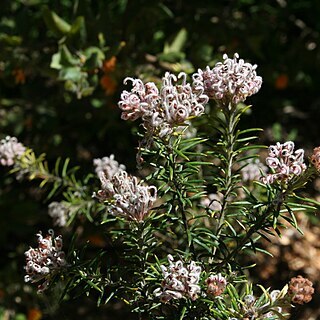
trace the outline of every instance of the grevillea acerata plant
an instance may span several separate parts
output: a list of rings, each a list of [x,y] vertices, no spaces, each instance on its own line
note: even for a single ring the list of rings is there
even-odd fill
[[[125,301],[124,308],[129,308],[140,319],[283,319],[289,318],[291,305],[303,304],[310,301],[314,292],[311,281],[298,274],[283,287],[267,289],[258,284],[253,284],[244,268],[246,257],[260,251],[269,254],[261,246],[260,239],[280,235],[284,227],[298,228],[295,211],[319,209],[320,203],[301,195],[301,189],[319,173],[320,164],[319,147],[315,148],[309,160],[305,158],[304,150],[296,148],[293,141],[276,142],[268,148],[268,157],[259,156],[266,147],[256,143],[258,128],[239,129],[238,123],[250,107],[244,104],[247,98],[258,92],[263,80],[256,72],[257,66],[244,61],[236,53],[233,59],[223,56],[223,61],[190,75],[183,73],[176,75],[167,72],[158,84],[129,77],[123,82],[129,86],[121,95],[119,105],[122,120],[140,122],[138,170],[134,175],[128,172],[123,164],[119,164],[114,155],[94,160],[91,173],[80,179],[76,168],[69,168],[69,160],[58,160],[54,169],[50,171],[44,155],[36,156],[33,150],[10,137],[0,140],[0,165],[12,167],[11,173],[19,179],[40,180],[40,187],[47,185],[48,212],[55,227],[69,239],[71,225],[81,224],[85,219],[104,232],[111,244],[86,260],[86,250],[77,247],[77,240],[65,241],[65,248],[62,252],[62,236],[55,237],[52,230],[46,237],[38,232],[38,247],[26,250],[25,281],[37,284],[39,293],[51,289],[59,280],[65,287],[64,294],[91,294],[99,305]]]

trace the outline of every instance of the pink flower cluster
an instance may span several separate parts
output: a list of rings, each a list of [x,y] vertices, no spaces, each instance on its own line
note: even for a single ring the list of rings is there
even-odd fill
[[[6,138],[1,140],[0,143],[0,164],[4,166],[10,166],[14,165],[15,161],[16,158],[21,156],[26,150],[26,148],[19,142],[18,141],[16,137],[12,137],[8,136]]]
[[[164,279],[161,284],[162,288],[157,288],[154,292],[155,296],[160,297],[161,302],[167,302],[173,299],[189,298],[192,300],[196,300],[201,290],[200,286],[198,285],[200,278],[201,271],[201,267],[196,265],[195,261],[191,261],[186,267],[181,260],[174,262],[174,258],[170,255],[168,255],[168,259],[169,265],[168,267],[161,265],[161,267]]]
[[[52,229],[47,236],[43,237],[41,232],[37,233],[38,239],[38,248],[31,248],[25,252],[26,260],[26,264],[25,269],[27,274],[25,277],[25,282],[29,282],[34,283],[44,280],[43,283],[38,286],[38,292],[43,292],[48,286],[50,281],[50,277],[56,272],[67,264],[65,258],[65,254],[62,250],[62,237],[60,236],[54,238],[54,234]]]
[[[157,198],[157,190],[155,186],[145,186],[138,181],[137,177],[129,176],[127,172],[119,169],[110,180],[104,174],[100,174],[100,179],[102,187],[103,188],[93,195],[101,201],[107,203],[110,213],[117,216],[121,216],[134,221],[141,222],[148,214]]]
[[[204,71],[199,69],[193,76],[194,81],[196,85],[203,86],[205,94],[219,102],[223,106],[228,106],[229,103],[236,104],[245,101],[247,97],[256,93],[260,90],[262,83],[262,78],[256,74],[257,65],[252,65],[239,58],[239,56],[236,52],[233,59],[228,58],[227,54],[223,55],[224,62],[218,62],[212,70],[208,65]]]
[[[304,160],[304,149],[299,149],[294,152],[294,143],[291,141],[280,144],[278,141],[276,145],[269,146],[269,155],[266,160],[266,164],[271,168],[273,172],[262,178],[262,181],[267,184],[271,184],[277,181],[287,182],[293,178],[300,175],[305,171],[306,167]]]
[[[298,304],[302,304],[310,302],[312,300],[312,296],[314,293],[313,283],[310,280],[299,275],[298,277],[294,277],[290,280],[288,292],[292,297],[292,302]]]
[[[124,82],[131,81],[133,86],[130,92],[124,90],[121,96],[121,100],[118,104],[122,112],[121,118],[125,120],[135,120],[142,117],[144,127],[148,133],[154,135],[158,135],[162,137],[173,132],[178,125],[185,124],[188,119],[199,116],[204,112],[204,107],[209,99],[207,95],[203,93],[204,89],[201,83],[193,84],[187,83],[187,75],[182,72],[177,77],[173,74],[167,72],[163,78],[160,91],[153,82],[143,83],[140,79],[126,78]]]
[[[220,296],[224,291],[227,285],[227,281],[220,273],[216,275],[209,275],[211,276],[206,279],[207,289],[208,296],[209,295],[215,297]]]
[[[96,174],[100,177],[101,173],[105,175],[107,179],[111,179],[115,174],[116,173],[121,170],[126,170],[126,168],[123,164],[119,164],[115,159],[114,155],[112,154],[108,157],[104,157],[100,159],[95,159],[94,158],[93,163],[95,167]]]

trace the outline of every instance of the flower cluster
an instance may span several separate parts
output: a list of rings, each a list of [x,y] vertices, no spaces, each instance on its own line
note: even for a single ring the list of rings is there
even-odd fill
[[[270,293],[271,305],[274,304],[275,304],[278,299],[282,299],[280,298],[281,294],[281,291],[279,290],[274,290]],[[269,311],[269,312],[265,314],[265,318],[267,319],[276,315],[274,311]],[[282,307],[278,306],[273,306],[273,310],[274,309],[278,312],[276,313],[282,314]]]
[[[253,295],[249,295],[245,296],[242,307],[244,315],[244,319],[267,319],[275,317],[278,313],[282,314],[282,308],[278,305],[286,305],[285,298],[283,301],[283,293],[279,290],[273,290],[269,295],[267,303],[262,303],[258,302],[262,299],[257,299]]]
[[[220,296],[224,291],[226,287],[227,283],[227,281],[220,273],[216,275],[211,275],[206,279],[207,289],[207,294],[214,297]]]
[[[123,164],[119,164],[115,159],[114,155],[112,154],[111,153],[110,157],[104,157],[101,159],[94,159],[93,162],[95,169],[96,174],[100,177],[101,173],[103,173],[107,179],[111,179],[118,171],[122,170],[126,170],[126,168]]]
[[[314,290],[313,285],[311,281],[299,275],[298,277],[295,277],[290,280],[288,293],[292,296],[292,302],[298,304],[302,304],[310,302],[312,300],[312,296],[314,292]]]
[[[42,292],[49,286],[50,277],[60,269],[66,265],[65,254],[62,250],[62,237],[58,236],[54,238],[54,234],[51,229],[46,237],[43,237],[41,232],[37,233],[38,239],[38,248],[31,248],[25,252],[26,260],[26,264],[25,269],[27,274],[25,277],[25,282],[29,282],[34,283],[44,280],[44,282],[38,286],[38,292]]]
[[[195,83],[204,87],[204,93],[216,100],[223,106],[229,105],[229,103],[237,104],[237,103],[245,101],[247,97],[256,93],[260,90],[262,83],[262,78],[256,74],[257,65],[252,65],[239,58],[239,56],[236,52],[233,59],[227,57],[227,53],[223,55],[223,62],[218,62],[212,70],[207,66],[204,71],[199,69],[193,76]]]
[[[262,163],[261,163],[259,159],[252,159],[248,160],[244,167],[241,169],[241,173],[242,179],[244,182],[254,181],[255,180],[259,180],[261,176],[261,173],[266,173],[267,171],[267,167]]]
[[[253,295],[249,294],[244,297],[243,302],[244,302],[242,306],[243,311],[245,320],[246,319],[256,319],[258,316],[258,311],[256,305],[255,307],[256,299]],[[238,318],[233,318],[236,319]]]
[[[126,78],[124,82],[131,81],[133,86],[130,92],[124,90],[121,96],[121,100],[118,104],[122,112],[121,118],[125,120],[135,120],[142,117],[144,128],[152,135],[154,134],[162,137],[173,132],[176,127],[182,124],[185,124],[187,120],[193,117],[200,116],[204,111],[204,106],[208,101],[208,96],[203,93],[204,89],[201,83],[194,84],[187,83],[187,75],[182,72],[177,77],[173,74],[167,72],[162,80],[162,85],[160,91],[153,82],[143,83],[140,79]]]
[[[154,291],[155,296],[160,297],[161,302],[167,302],[173,299],[189,298],[192,300],[196,300],[201,290],[200,286],[198,285],[200,278],[201,271],[201,267],[196,265],[195,261],[191,261],[186,267],[181,260],[174,262],[174,258],[170,255],[168,255],[168,259],[169,265],[168,267],[161,265],[162,272],[164,278],[161,284],[162,288],[159,288]]]
[[[10,166],[14,165],[15,161],[15,159],[21,156],[26,150],[26,148],[19,142],[18,141],[16,137],[12,137],[8,136],[6,138],[1,140],[0,143],[0,164],[4,166]]]
[[[316,147],[318,148],[314,148],[313,153],[310,158],[311,163],[313,164],[317,171],[320,171],[320,147]]]
[[[155,201],[157,196],[157,190],[155,186],[146,186],[138,181],[137,177],[129,176],[127,172],[119,169],[110,180],[104,174],[100,175],[100,179],[102,187],[103,188],[93,195],[103,202],[107,201],[110,213],[117,216],[121,216],[131,220],[141,222],[147,216]]]
[[[271,184],[276,181],[280,181],[287,182],[293,178],[293,177],[301,175],[305,171],[306,167],[304,160],[304,149],[299,149],[294,152],[294,143],[291,141],[280,144],[278,141],[276,145],[269,146],[269,155],[266,160],[266,164],[274,171],[261,179],[264,183]]]
[[[63,203],[57,202],[53,202],[49,204],[48,209],[48,213],[51,218],[53,218],[53,225],[56,226],[63,227],[67,224],[67,220],[69,215],[69,210]]]

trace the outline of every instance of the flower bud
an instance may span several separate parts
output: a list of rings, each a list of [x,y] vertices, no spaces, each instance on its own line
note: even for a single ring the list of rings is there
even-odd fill
[[[312,296],[314,292],[314,290],[312,282],[306,278],[304,278],[300,275],[297,277],[295,277],[290,280],[289,285],[288,293],[292,296],[292,302],[298,304],[302,304],[310,302],[312,300]]]

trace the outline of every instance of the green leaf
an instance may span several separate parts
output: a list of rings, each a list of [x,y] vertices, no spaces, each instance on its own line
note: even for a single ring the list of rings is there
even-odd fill
[[[285,207],[288,211],[292,219],[292,223],[291,223],[297,230],[298,228],[298,226],[296,218],[293,211],[288,205],[284,204]]]
[[[8,45],[11,46],[18,46],[22,44],[22,38],[19,36],[10,35],[2,33],[0,35],[0,43],[3,42]]]
[[[180,317],[180,320],[183,320],[187,310],[186,306],[183,307]]]
[[[62,53],[58,52],[54,54],[53,55],[51,59],[50,67],[54,69],[60,70],[62,67],[61,63],[60,65],[61,58],[61,54]]]
[[[65,178],[67,174],[67,168],[70,161],[70,160],[71,159],[67,158],[64,163],[62,171],[62,177]]]
[[[59,62],[64,66],[69,67],[79,65],[80,61],[79,58],[73,56],[66,45],[61,45],[59,49],[60,55],[60,60]]]
[[[237,136],[253,132],[257,132],[258,131],[263,132],[264,130],[260,128],[252,128],[243,130],[237,132]]]
[[[236,140],[237,143],[241,143],[257,139],[259,137],[257,136],[249,136],[251,137],[241,138]]]
[[[162,53],[158,55],[158,59],[161,61],[167,62],[169,63],[173,63],[177,61],[179,61],[185,58],[185,53],[179,52],[170,52],[168,53]]]
[[[101,289],[94,283],[90,280],[89,279],[85,279],[88,284],[93,288],[95,289],[101,293],[103,293],[102,289]]]
[[[79,34],[81,42],[84,43],[86,40],[86,33],[85,20],[83,16],[80,16],[76,18],[71,27],[69,33],[68,31],[68,36],[74,36]]]
[[[188,31],[184,28],[182,28],[178,33],[174,39],[171,43],[172,44],[166,43],[164,49],[164,53],[181,52],[186,42],[188,33],[186,32]]]
[[[248,145],[250,146],[245,146],[238,149],[237,152],[238,153],[250,150],[260,149],[264,149],[267,147],[263,145]]]
[[[68,23],[59,16],[54,12],[50,10],[47,6],[43,6],[42,11],[43,17],[48,28],[58,36],[61,36],[66,35],[69,31],[70,33],[71,27],[69,23]]]
[[[55,183],[52,188],[52,189],[46,198],[48,200],[52,198],[54,196],[61,185],[60,183]]]
[[[81,97],[85,97],[90,95],[94,92],[95,88],[93,87],[85,87],[87,88],[83,88],[81,91]]]
[[[271,254],[271,253],[266,250],[259,247],[255,247],[255,250],[259,252],[263,253],[273,258],[275,257]]]
[[[96,68],[100,68],[102,65],[104,58],[105,60],[105,56],[104,54],[99,48],[95,47],[89,47],[91,48],[87,48],[84,53],[87,59],[84,65],[85,68],[89,70]]]
[[[188,161],[190,160],[183,152],[178,149],[174,149],[175,152],[184,159]]]
[[[61,70],[59,74],[59,79],[62,80],[70,80],[76,82],[80,81],[82,77],[82,73],[80,67],[68,67]]]

